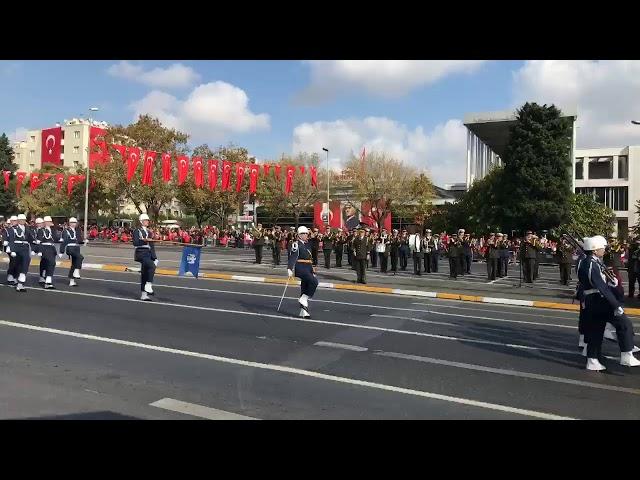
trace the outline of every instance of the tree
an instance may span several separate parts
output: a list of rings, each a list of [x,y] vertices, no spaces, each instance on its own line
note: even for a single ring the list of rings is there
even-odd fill
[[[419,225],[421,232],[425,227],[425,225],[436,212],[437,207],[432,204],[434,196],[434,187],[430,178],[422,172],[417,176],[410,179],[409,184],[409,195],[411,200],[403,204],[398,204],[394,209],[394,214],[404,218],[409,218]]]
[[[14,162],[14,152],[11,146],[7,135],[3,133],[0,137],[0,170],[15,172],[17,167]],[[6,217],[16,212],[16,203],[15,188],[4,189],[4,178],[1,178],[2,186],[0,189],[0,212],[6,216]]]
[[[504,165],[504,175],[500,185],[498,208],[503,226],[506,230],[531,228],[535,230],[547,229],[558,226],[567,220],[571,195],[571,146],[572,138],[571,119],[561,118],[561,112],[554,106],[539,105],[535,103],[527,103],[517,111],[517,121],[510,131],[510,136],[503,159]]]
[[[503,168],[495,167],[485,177],[473,183],[468,191],[464,193],[457,203],[453,204],[448,211],[448,229],[464,228],[468,231],[479,235],[504,230],[509,231],[505,226],[501,216],[500,195],[505,174]]]
[[[26,213],[37,216],[51,215],[55,216],[59,215],[64,216],[70,215],[71,213],[76,214],[79,210],[67,193],[66,185],[65,184],[59,193],[56,188],[55,174],[60,173],[68,174],[69,172],[62,167],[45,163],[40,171],[43,173],[50,173],[51,177],[34,190],[30,192],[30,180],[24,182],[18,202],[20,209]],[[84,209],[84,198],[85,186],[82,182],[75,185],[73,189],[72,197],[78,197],[78,202],[81,197],[81,208]]]
[[[613,233],[616,217],[614,211],[605,205],[598,202],[592,195],[576,194],[570,196],[570,202],[569,220],[550,232],[558,238],[561,234],[567,233],[578,239],[588,236],[601,235],[608,237]]]
[[[126,180],[126,162],[113,161],[97,166],[94,174],[100,189],[107,199],[114,203],[121,198],[131,201],[139,212],[143,214],[142,204],[152,220],[156,223],[163,207],[171,202],[176,192],[174,181],[166,184],[162,179],[162,171],[157,160],[154,170],[152,185],[142,185],[141,181],[143,161],[140,161],[135,175],[129,184]],[[141,115],[135,123],[127,126],[117,125],[109,128],[105,136],[106,142],[137,147],[141,149],[141,156],[146,151],[155,151],[159,154],[169,152],[174,158],[178,155],[186,154],[189,150],[187,146],[188,135],[179,131],[165,127],[157,118],[153,118],[148,115]],[[112,151],[112,158],[120,159],[119,154]],[[173,169],[175,178],[176,165],[174,161]]]

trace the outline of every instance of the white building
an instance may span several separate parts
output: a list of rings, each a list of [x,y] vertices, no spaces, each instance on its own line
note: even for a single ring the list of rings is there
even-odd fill
[[[616,231],[619,238],[626,238],[628,234],[628,229],[638,222],[635,205],[640,198],[640,146],[628,146],[624,147],[591,149],[575,149],[573,175],[575,193],[590,194],[597,200],[614,210],[617,218],[616,225]]]

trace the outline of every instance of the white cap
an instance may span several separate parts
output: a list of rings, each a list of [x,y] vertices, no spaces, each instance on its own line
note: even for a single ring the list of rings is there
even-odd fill
[[[26,216],[24,214],[20,214],[17,216],[17,220],[26,220]]]
[[[17,221],[18,219],[18,217],[14,215],[13,215],[8,219],[11,221]]]
[[[39,217],[37,219],[36,217],[35,223],[37,224],[42,223],[45,221],[41,218]]]
[[[606,239],[602,236],[598,235],[593,237],[585,237],[583,240],[583,246],[584,250],[589,251],[593,251],[601,248],[605,248],[607,245]]]
[[[304,226],[299,226],[297,232],[299,234],[308,234],[309,232],[308,228]]]
[[[139,216],[139,221],[148,220],[149,220],[149,216],[146,214],[144,213]]]
[[[68,223],[77,223],[77,219],[74,217],[70,217]]]
[[[53,222],[52,218],[49,216],[45,216],[43,220],[46,222]]]

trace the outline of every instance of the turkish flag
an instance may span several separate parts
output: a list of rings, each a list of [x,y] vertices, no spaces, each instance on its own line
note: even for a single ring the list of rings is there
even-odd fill
[[[105,163],[108,159],[108,151],[106,142],[104,138],[106,130],[96,127],[90,127],[89,138],[89,167],[94,168],[97,163]]]
[[[287,166],[286,169],[286,173],[285,192],[286,194],[290,194],[292,189],[293,183],[293,179],[295,171],[295,166]]]
[[[246,166],[244,163],[236,163],[236,192],[240,192],[241,191],[244,178],[244,174]]]
[[[3,171],[3,173],[5,184],[5,190],[7,190],[9,186],[11,171]]]
[[[54,128],[46,129],[42,130],[41,149],[41,163],[51,163],[57,165],[61,165],[61,151],[62,129],[61,127],[56,127]]]
[[[30,192],[32,192],[40,186],[42,182],[40,178],[40,173],[33,173],[33,171],[30,175]]]
[[[221,186],[223,191],[229,190],[230,186],[231,164],[232,166],[231,162],[225,161],[223,161],[222,186],[221,184]]]
[[[251,193],[255,193],[257,188],[257,184],[259,172],[259,166],[255,164],[251,164],[250,167],[250,183],[249,192]]]
[[[298,167],[300,168],[300,171],[303,176],[305,172],[305,167],[303,166]]]
[[[112,144],[110,146],[114,149],[118,151],[121,157],[121,160],[124,162],[126,159],[125,155],[127,146]]]
[[[310,168],[311,174],[311,186],[318,188],[317,187],[317,170],[315,166],[311,166]]]
[[[204,186],[204,179],[203,162],[202,157],[192,157],[193,162],[194,178],[194,182],[196,187],[201,188]]]
[[[131,147],[128,149],[127,162],[127,182],[130,183],[135,174],[139,162],[140,156],[140,149],[136,147]]]
[[[271,165],[269,164],[264,164],[263,168],[264,170],[264,176],[267,177],[268,177],[270,170]]]
[[[79,180],[79,176],[77,175],[71,175],[68,177],[67,192],[68,196],[71,196],[71,194],[75,185]]]
[[[322,214],[326,203],[318,202],[314,202],[314,219],[313,221],[314,227],[318,228],[319,232],[324,234],[326,230],[326,225],[322,218]]]
[[[280,180],[281,165],[275,165],[274,169],[277,180]]]
[[[189,167],[189,159],[187,156],[183,155],[178,157],[177,161],[178,163],[178,185],[182,185],[186,179],[188,175]]]
[[[65,175],[61,173],[55,175],[56,183],[56,191],[59,192],[60,192],[61,189],[65,178]]]
[[[162,171],[163,181],[168,184],[171,180],[172,175],[171,164],[172,159],[171,154],[167,153],[162,153]]]
[[[208,159],[208,170],[209,190],[213,191],[216,189],[218,180],[218,159]]]
[[[142,185],[152,185],[153,181],[153,173],[154,163],[157,153],[153,151],[146,151],[145,154],[143,168]]]
[[[329,218],[329,223],[330,227],[335,228],[343,228],[342,212],[341,203],[340,201],[330,201]]]
[[[24,180],[26,176],[26,172],[18,171],[20,172],[16,172],[17,181],[16,188],[16,192],[17,196],[20,196],[21,187]]]

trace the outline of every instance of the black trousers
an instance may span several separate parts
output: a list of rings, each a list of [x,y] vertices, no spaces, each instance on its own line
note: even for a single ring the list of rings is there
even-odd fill
[[[398,252],[396,252],[392,251],[391,253],[390,251],[391,269],[391,271],[396,272],[397,272],[398,262]]]
[[[377,252],[379,253],[378,254],[380,262],[380,269],[381,273],[385,273],[387,272],[388,262],[388,257],[386,253]]]
[[[18,275],[22,273],[27,275],[29,268],[31,260],[30,253],[30,249],[28,245],[24,244],[16,244],[13,251],[15,251],[16,255],[15,259],[16,267],[16,280]]]
[[[400,250],[399,253],[400,266],[401,270],[406,270],[408,263],[408,252],[405,250]]]
[[[254,245],[256,263],[261,264],[262,261],[263,245]]]
[[[347,250],[347,259],[348,265],[352,266],[353,264],[353,256],[352,251],[349,247]]]
[[[539,263],[538,259],[535,259],[534,262],[533,279],[535,280],[538,278],[539,274]]]
[[[501,277],[503,277],[503,261],[502,257],[498,257],[497,259],[496,266],[496,276],[500,278]]]
[[[310,299],[314,295],[318,285],[317,277],[313,273],[313,268],[308,264],[296,264],[295,271],[295,276],[301,279],[301,294],[306,294]]]
[[[323,251],[325,264],[325,268],[330,269],[331,251],[330,249],[324,249]]]
[[[313,266],[317,266],[318,264],[318,254],[319,252],[317,248],[313,248],[311,249],[312,259],[312,264]]]
[[[501,271],[500,269],[501,276],[507,276],[508,271],[509,257],[501,257],[499,260],[499,264],[501,267]]]
[[[440,255],[438,251],[434,252],[432,252],[432,260],[431,271],[435,273],[439,272],[438,271],[439,257]]]
[[[153,259],[150,252],[144,252],[140,253],[136,252],[134,259],[137,262],[141,263],[141,291],[144,291],[144,287],[147,282],[152,283],[154,276],[156,267]]]
[[[457,278],[458,272],[459,257],[449,257],[450,273],[450,277],[455,278]]]
[[[371,264],[372,268],[376,268],[377,266],[377,259],[378,255],[376,251],[374,250],[372,250],[368,253],[370,253]]]
[[[341,266],[342,268],[343,247],[342,246],[335,248],[336,260],[336,267],[340,268]]]
[[[463,254],[459,257],[458,265],[458,269],[457,271],[458,275],[464,275],[466,271],[466,260],[464,254]]]
[[[55,247],[46,245],[47,246],[40,246],[39,250],[42,254],[40,261],[40,268],[41,276],[53,276],[55,271],[56,263],[56,252]]]
[[[366,269],[365,267],[366,263],[366,259],[360,259],[354,258],[353,260],[355,268],[357,275],[357,283],[366,283]]]
[[[466,254],[464,255],[465,263],[465,273],[467,274],[471,274],[472,256],[472,254]]]
[[[432,257],[432,253],[430,252],[428,253],[424,252],[423,254],[423,258],[424,272],[429,273],[431,273]]]
[[[412,257],[414,270],[414,274],[417,275],[421,275],[422,252],[413,252]]]
[[[496,275],[498,260],[497,258],[487,258],[487,270],[488,280],[491,281],[496,279]]]
[[[525,258],[524,260],[520,260],[523,262],[522,265],[524,279],[525,283],[533,283],[534,276],[535,262],[535,258]]]
[[[560,274],[560,280],[562,284],[567,285],[568,285],[569,277],[571,266],[571,264],[567,263],[561,263],[559,264]]]
[[[9,253],[9,264],[7,272],[7,275],[11,275],[15,278],[17,278],[18,273],[17,272],[17,265],[16,258],[18,257],[12,257]]]
[[[281,259],[281,251],[280,246],[274,247],[276,246],[272,247],[272,253],[274,264],[275,265],[280,265]]]
[[[612,308],[606,299],[597,293],[586,296],[585,301],[584,321],[585,341],[587,344],[587,358],[599,358],[601,355],[601,349],[606,322],[612,323],[616,330],[620,352],[630,352],[633,348],[633,326],[626,315],[614,316]]]
[[[82,263],[84,259],[83,255],[81,255],[79,246],[70,246],[72,247],[67,247],[66,252],[71,259],[71,266],[68,275],[69,278],[73,278],[73,271],[76,269],[82,269]]]
[[[628,295],[630,298],[634,296],[635,290],[635,285],[637,281],[639,285],[639,290],[640,288],[640,277],[633,268],[628,269],[629,284],[629,288]]]

